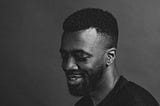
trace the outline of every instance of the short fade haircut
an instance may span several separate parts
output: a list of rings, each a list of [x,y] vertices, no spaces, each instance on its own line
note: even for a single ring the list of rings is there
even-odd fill
[[[66,19],[63,24],[63,27],[64,33],[71,32],[73,32],[87,29],[93,27],[91,28],[96,28],[97,32],[101,34],[103,36],[107,38],[109,38],[109,44],[107,44],[107,48],[111,48],[113,47],[117,48],[118,38],[118,26],[117,22],[115,18],[110,12],[102,10],[103,9],[93,8],[84,8],[86,9],[82,9],[75,12],[66,18]]]

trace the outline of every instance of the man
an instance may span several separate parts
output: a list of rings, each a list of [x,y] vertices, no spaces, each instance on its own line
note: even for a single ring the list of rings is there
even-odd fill
[[[118,38],[118,27],[117,22],[113,15],[109,12],[94,8],[87,8],[75,12],[66,19],[63,24],[63,30],[64,30],[61,42],[61,46],[60,51],[63,61],[62,62],[62,67],[65,73],[69,90],[72,95],[78,97],[83,96],[74,106],[159,106],[157,102],[148,91],[139,86],[134,83],[129,81],[124,77],[119,75],[115,63],[117,46]]]

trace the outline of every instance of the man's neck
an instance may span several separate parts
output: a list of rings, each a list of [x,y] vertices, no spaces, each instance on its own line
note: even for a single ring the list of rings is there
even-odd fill
[[[94,105],[95,106],[101,102],[109,93],[114,87],[115,86],[117,81],[118,81],[119,77],[119,75],[115,67],[113,66],[114,67],[110,67],[105,71],[104,75],[97,88],[96,91],[92,92],[90,95]]]

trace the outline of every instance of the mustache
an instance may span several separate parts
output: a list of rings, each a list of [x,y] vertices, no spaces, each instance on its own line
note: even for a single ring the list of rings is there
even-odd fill
[[[82,70],[66,70],[64,71],[66,76],[71,75],[82,75],[86,74],[86,71]]]

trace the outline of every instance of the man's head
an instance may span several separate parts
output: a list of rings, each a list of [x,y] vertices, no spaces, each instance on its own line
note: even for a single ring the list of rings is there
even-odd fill
[[[114,61],[115,55],[115,51],[117,47],[118,35],[118,29],[116,20],[113,16],[113,15],[106,11],[104,11],[100,9],[90,8],[86,8],[88,9],[83,9],[76,12],[71,15],[64,21],[63,26],[63,30],[64,30],[62,38],[60,51],[62,56],[63,61],[62,62],[62,67],[66,75],[67,79],[68,86],[71,94],[75,96],[82,96],[87,95],[98,88],[103,80],[104,74],[106,70]]]

